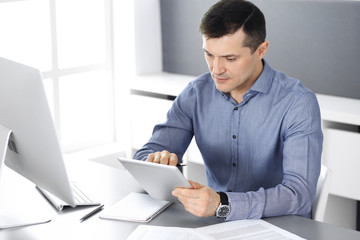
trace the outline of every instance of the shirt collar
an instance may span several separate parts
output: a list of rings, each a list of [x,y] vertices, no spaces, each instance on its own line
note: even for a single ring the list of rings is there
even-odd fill
[[[269,65],[265,59],[261,60],[263,61],[264,66],[262,71],[260,75],[253,85],[248,91],[249,92],[253,91],[256,92],[268,93],[269,92],[273,81],[274,69]],[[228,101],[231,97],[230,93],[221,92],[219,91]]]
[[[269,92],[272,84],[273,79],[274,71],[264,58],[263,61],[264,66],[262,71],[260,75],[253,85],[250,89],[249,91],[254,91],[258,92],[267,93]]]

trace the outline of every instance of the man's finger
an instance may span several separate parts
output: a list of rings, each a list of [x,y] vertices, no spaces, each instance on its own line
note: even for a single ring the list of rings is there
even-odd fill
[[[169,163],[170,153],[168,151],[164,150],[160,153],[160,163],[163,164],[168,165]]]
[[[154,152],[156,153],[152,153],[148,155],[147,160],[149,162],[160,163],[160,152]]]
[[[154,162],[155,154],[156,153],[152,153],[150,154],[149,154],[146,161],[150,162]]]
[[[196,182],[194,182],[190,180],[189,181],[189,182],[194,189],[198,189],[201,188],[206,187],[206,186]]]
[[[176,154],[172,153],[170,154],[169,165],[176,166],[178,162],[178,159]]]

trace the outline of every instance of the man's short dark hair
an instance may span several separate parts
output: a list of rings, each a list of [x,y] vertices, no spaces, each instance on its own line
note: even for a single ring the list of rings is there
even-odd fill
[[[265,41],[266,35],[266,25],[264,15],[253,3],[242,0],[221,0],[212,6],[204,15],[200,24],[200,32],[204,35],[210,38],[219,38],[226,35],[232,34],[242,28],[246,36],[242,46],[249,47],[253,54],[259,45]]]

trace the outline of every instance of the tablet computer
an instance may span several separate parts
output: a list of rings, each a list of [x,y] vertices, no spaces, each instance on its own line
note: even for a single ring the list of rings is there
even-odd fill
[[[162,164],[158,164],[144,161],[125,158],[119,157],[118,159],[122,164],[136,180],[137,180],[150,196],[156,199],[168,200],[173,202],[178,201],[177,198],[172,195],[172,191],[177,187],[193,188],[191,185],[177,167]]]

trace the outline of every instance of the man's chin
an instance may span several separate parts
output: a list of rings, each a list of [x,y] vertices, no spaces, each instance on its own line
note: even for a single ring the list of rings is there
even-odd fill
[[[223,85],[225,84],[222,84],[216,83],[216,88],[220,91],[224,93],[226,93],[230,92],[230,88],[226,86]]]

